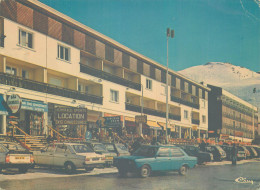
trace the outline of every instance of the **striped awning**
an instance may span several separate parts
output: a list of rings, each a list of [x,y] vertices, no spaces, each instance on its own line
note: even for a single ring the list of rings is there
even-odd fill
[[[152,129],[161,130],[161,127],[156,123],[158,122],[152,121],[147,121],[147,125]]]
[[[0,115],[8,115],[8,111],[6,109],[3,105],[2,102],[3,104],[4,100],[3,95],[0,95]]]

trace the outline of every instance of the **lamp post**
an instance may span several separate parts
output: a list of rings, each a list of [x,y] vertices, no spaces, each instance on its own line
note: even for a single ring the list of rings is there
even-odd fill
[[[174,36],[174,30],[172,30],[169,28],[167,28],[167,66],[166,81],[166,145],[168,142],[168,119],[169,115],[168,104],[168,74],[169,70],[168,65],[168,44],[169,38],[173,38]]]

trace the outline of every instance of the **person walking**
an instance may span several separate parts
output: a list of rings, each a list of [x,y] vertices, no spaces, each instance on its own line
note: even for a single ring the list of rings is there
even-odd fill
[[[237,151],[238,153],[236,145],[234,142],[232,149],[231,150],[232,161],[232,165],[236,165],[237,161]]]
[[[202,141],[199,146],[200,150],[205,152],[206,146],[206,144],[203,138]]]

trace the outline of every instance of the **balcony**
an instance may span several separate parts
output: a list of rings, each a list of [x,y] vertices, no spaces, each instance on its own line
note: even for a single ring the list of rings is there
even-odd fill
[[[141,84],[133,82],[109,73],[94,68],[80,63],[80,72],[82,72],[96,77],[101,78],[108,81],[125,86],[133,89],[141,91]]]
[[[171,101],[179,103],[184,105],[189,106],[193,108],[198,109],[200,108],[199,104],[194,103],[187,101],[184,100],[180,98],[173,96],[171,96]]]
[[[7,74],[3,73],[0,73],[0,84],[8,85],[26,89],[49,94],[56,95],[68,98],[76,99],[98,104],[103,104],[103,97],[93,95],[89,94],[81,93],[77,91],[59,87],[52,85],[35,81],[26,79],[12,75]]]
[[[149,115],[157,116],[159,117],[166,118],[166,113],[164,112],[158,111],[153,109],[145,108],[144,106],[143,111],[143,113]],[[124,105],[126,105],[125,109],[127,110],[141,113],[141,106],[131,104],[127,103]],[[174,115],[169,113],[169,119],[180,121],[181,120],[181,116],[179,115]]]
[[[192,124],[195,124],[199,125],[200,124],[200,120],[196,119],[192,119]]]

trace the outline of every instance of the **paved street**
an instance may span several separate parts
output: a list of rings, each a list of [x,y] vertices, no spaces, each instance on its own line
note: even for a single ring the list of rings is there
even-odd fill
[[[75,175],[68,175],[63,173],[63,170],[56,170],[40,169],[38,168],[31,170],[26,174],[17,174],[16,170],[7,171],[0,175],[0,189],[8,190],[9,189],[35,189],[39,190],[54,189],[125,189],[174,189],[178,190],[197,189],[203,190],[214,189],[220,190],[225,189],[260,189],[260,161],[240,161],[237,166],[233,166],[227,161],[222,162],[211,163],[199,166],[189,171],[188,175],[184,177],[175,172],[165,173],[154,173],[151,177],[143,179],[130,174],[125,178],[119,177],[115,168],[100,169],[96,169],[92,172],[86,174],[83,170],[79,170]],[[249,183],[238,183],[234,180],[241,177],[254,181]]]

